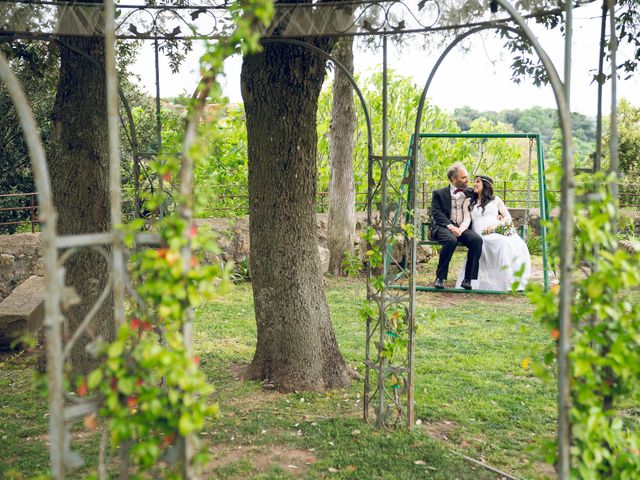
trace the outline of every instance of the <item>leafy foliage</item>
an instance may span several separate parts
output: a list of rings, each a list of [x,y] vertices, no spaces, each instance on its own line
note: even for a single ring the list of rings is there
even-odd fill
[[[345,274],[350,277],[356,277],[362,271],[363,267],[362,262],[360,258],[358,253],[354,252],[346,251],[343,258],[342,263],[342,267]]]
[[[12,44],[1,43],[0,48],[8,58],[13,69],[24,88],[46,149],[51,133],[51,122],[50,118],[57,81],[57,49],[41,42],[25,42],[17,41]],[[0,82],[0,111],[4,112],[0,117],[0,194],[8,194],[29,193],[35,190],[31,169],[31,162],[17,114],[4,84]],[[0,221],[21,221],[29,218],[28,210],[0,212]],[[0,199],[0,208],[12,208],[29,205],[29,197]],[[0,226],[0,233],[13,233],[18,229],[17,225]]]
[[[595,142],[587,143],[580,139],[574,136],[573,141],[573,149],[574,161],[576,168],[580,168],[593,169],[593,157],[595,150]],[[561,163],[562,153],[562,135],[559,129],[555,131],[549,146],[548,159],[548,164],[552,166],[555,164],[558,165]]]
[[[48,156],[51,137],[51,114],[58,84],[59,71],[59,45],[53,42],[13,40],[0,44],[0,48],[7,57],[25,92],[39,130],[45,152]],[[4,85],[0,83],[0,111],[7,113],[0,118],[0,194],[17,193],[30,193],[35,191],[30,159],[16,112]],[[128,68],[134,61],[138,45],[134,42],[117,42],[117,63],[121,79],[120,86],[127,98],[134,104],[139,103],[142,96],[139,90],[133,83]],[[0,221],[23,221],[29,219],[29,211],[25,210],[0,213]],[[131,177],[130,158],[130,141],[122,144],[124,163],[123,178],[126,183]],[[20,198],[0,201],[0,207],[29,206],[28,196]],[[27,18],[31,22],[46,22],[41,15],[44,11],[34,6]],[[14,225],[0,226],[0,233],[14,233],[19,227]],[[145,125],[141,125],[140,132],[153,132],[153,128],[147,129]],[[20,9],[17,5],[10,13],[20,14]],[[129,136],[128,130],[123,129],[123,139]]]
[[[222,273],[216,265],[205,265],[195,256],[191,256],[190,269],[184,270],[181,249],[190,241],[193,249],[215,251],[215,245],[205,237],[198,236],[194,227],[185,235],[189,228],[185,222],[171,215],[158,223],[158,230],[166,247],[141,251],[132,258],[135,264],[134,276],[138,284],[139,303],[129,311],[130,320],[119,328],[116,340],[109,344],[100,344],[97,349],[103,364],[79,382],[78,395],[94,390],[99,396],[101,405],[99,414],[107,419],[113,447],[132,444],[130,454],[134,463],[144,470],[152,468],[162,455],[179,444],[179,439],[202,429],[206,418],[217,415],[217,406],[208,403],[212,390],[198,366],[199,359],[191,356],[183,344],[182,328],[187,320],[189,308],[199,305],[205,299],[211,299]],[[132,232],[138,225],[132,224]]]
[[[523,155],[522,147],[505,139],[490,139],[483,141],[460,139],[431,138],[420,140],[418,183],[427,192],[446,181],[446,171],[454,161],[464,161],[472,173],[481,171],[500,179],[514,180],[523,178],[519,164]],[[389,155],[406,156],[415,127],[415,117],[421,91],[410,79],[392,71],[388,73],[388,135]],[[382,73],[374,73],[368,77],[358,78],[371,118],[373,151],[379,153],[382,149]],[[325,90],[321,95],[318,116],[318,134],[319,190],[329,183],[329,165],[328,130],[330,126],[330,114],[331,100],[329,91]],[[356,100],[356,109],[358,116],[355,141],[354,170],[356,198],[365,198],[367,183],[367,138],[366,121],[360,105]],[[421,132],[438,133],[455,133],[460,131],[455,119],[438,107],[427,102],[424,107]],[[511,126],[483,118],[477,118],[469,125],[471,133],[510,132]],[[406,174],[404,162],[396,162],[391,165],[388,173],[391,183],[400,186]]]
[[[198,369],[199,359],[192,356],[189,344],[183,337],[189,334],[183,330],[192,317],[192,309],[206,299],[212,299],[217,286],[224,284],[230,274],[229,269],[222,270],[217,264],[207,265],[202,261],[205,252],[216,252],[215,244],[181,216],[169,215],[157,222],[156,229],[161,239],[161,248],[139,250],[133,257],[137,302],[129,308],[130,320],[119,327],[116,340],[110,343],[99,342],[95,347],[102,363],[85,378],[79,378],[77,393],[82,397],[92,390],[99,404],[99,413],[110,429],[112,448],[119,447],[140,471],[152,471],[156,478],[161,470],[153,470],[161,459],[169,466],[162,470],[162,475],[171,478],[179,477],[175,458],[188,436],[203,429],[206,418],[216,415],[217,407],[208,403],[212,391],[204,374]],[[231,7],[237,27],[226,41],[210,45],[201,59],[202,70],[206,72],[203,82],[215,96],[218,92],[216,78],[221,70],[224,59],[238,50],[247,53],[258,49],[256,27],[268,23],[272,12],[271,3],[263,0],[252,0]],[[156,173],[170,182],[176,177],[181,164],[175,155],[159,156],[154,163]],[[195,141],[189,152],[196,162],[204,160],[207,156],[206,145]],[[134,221],[127,228],[130,240],[140,226],[140,221]],[[96,418],[85,418],[85,426],[96,428]],[[195,462],[203,461],[203,451],[195,457]],[[187,198],[180,198],[187,206],[192,202]]]
[[[206,469],[207,477],[225,480],[244,478],[345,478],[356,479],[381,478],[447,480],[496,480],[495,474],[450,454],[451,449],[484,461],[518,478],[539,479],[553,475],[538,451],[532,448],[538,439],[553,436],[555,428],[554,408],[555,386],[540,381],[520,365],[525,354],[537,360],[551,341],[547,332],[531,319],[531,306],[521,296],[498,302],[464,296],[454,302],[443,302],[431,295],[419,295],[415,319],[421,330],[416,339],[415,376],[416,418],[423,422],[412,432],[385,432],[362,424],[362,379],[354,381],[349,388],[322,393],[265,394],[260,383],[235,380],[236,366],[249,362],[254,352],[256,329],[251,285],[241,284],[233,288],[233,294],[198,308],[194,322],[195,352],[201,359],[200,367],[216,390],[215,399],[224,411],[220,419],[206,422],[206,442],[217,458]],[[0,424],[0,437],[5,437],[0,463],[0,469],[7,479],[45,478],[48,469],[47,434],[46,399],[30,388],[34,357],[23,353],[3,354],[0,372],[0,394],[3,400],[3,420]],[[362,281],[340,278],[327,278],[326,290],[338,342],[347,362],[363,374],[363,321],[354,315],[366,293]],[[81,448],[88,458],[97,458],[101,431],[82,435]],[[84,478],[92,472],[86,467],[72,474],[74,478]],[[244,453],[241,459],[223,454],[231,449]],[[464,261],[464,251],[453,256],[457,266]],[[429,278],[435,266],[427,264]],[[438,439],[431,435],[437,427]]]
[[[236,284],[245,282],[249,282],[251,279],[248,260],[246,256],[243,256],[241,260],[233,265],[233,269],[231,275],[231,280]]]
[[[248,169],[246,129],[245,125],[244,110],[241,105],[229,105],[224,108],[225,114],[221,121],[211,126],[203,133],[209,143],[211,154],[207,162],[198,165],[195,171],[196,193],[196,215],[200,217],[213,216],[226,216],[233,217],[244,214],[248,211],[247,188]]]
[[[201,134],[205,139],[210,153],[207,161],[195,166],[196,201],[195,212],[197,217],[227,216],[232,217],[245,214],[248,210],[246,135],[243,105],[209,105],[210,110],[224,113],[220,122],[201,126]],[[458,160],[467,163],[471,172],[491,174],[498,181],[521,181],[526,179],[528,148],[527,143],[501,139],[491,139],[484,141],[457,139],[422,139],[421,143],[419,181],[429,190],[442,183],[450,164]],[[455,111],[454,118],[436,106],[426,103],[422,132],[445,132],[498,133],[527,130],[541,131],[551,139],[557,128],[557,117],[554,110],[538,108],[493,112],[478,112],[467,108]],[[390,155],[406,155],[414,125],[420,90],[410,79],[391,71],[389,75],[389,137]],[[330,170],[328,134],[331,116],[331,89],[326,87],[320,95],[318,114],[318,208],[322,210],[323,196],[328,188]],[[357,125],[355,137],[354,172],[357,206],[361,209],[366,197],[367,169],[367,137],[365,117],[356,98]],[[380,150],[382,121],[381,112],[381,74],[376,73],[356,79],[362,88],[371,118],[374,152]],[[186,99],[177,98],[175,111],[163,108],[163,150],[179,150],[179,146],[170,147],[170,137],[179,138],[183,127],[177,113]],[[578,129],[576,136],[585,138],[584,159],[592,152],[593,120],[574,113],[574,120],[582,119],[583,127]],[[153,106],[135,106],[136,122],[153,130],[154,120]],[[404,174],[404,164],[397,163],[390,170],[392,181],[400,184]],[[515,189],[522,189],[521,185],[512,184]],[[148,138],[149,146],[154,139]]]
[[[531,133],[541,133],[544,144],[548,145],[559,130],[559,121],[557,110],[552,108],[534,107],[526,109],[510,109],[506,110],[482,112],[466,106],[454,110],[454,117],[463,132],[469,130],[472,122],[482,116],[495,123],[501,122],[511,125],[514,132]],[[574,112],[572,113],[573,129],[575,138],[591,144],[595,141],[595,120],[582,114]]]
[[[582,179],[574,221],[576,239],[574,269],[582,274],[576,279],[572,299],[573,332],[571,336],[572,350],[570,354],[570,378],[572,405],[570,415],[572,426],[572,471],[575,478],[589,479],[608,478],[635,478],[640,467],[638,424],[636,420],[625,415],[624,410],[629,401],[636,403],[640,400],[640,349],[638,349],[640,325],[640,308],[632,295],[640,286],[640,274],[637,268],[640,257],[639,253],[618,249],[615,222],[617,205],[605,187],[605,178],[601,175]],[[556,299],[557,287],[545,292],[535,287],[530,295],[536,308],[534,315],[548,326],[552,338],[558,339],[557,321],[558,313]],[[557,252],[559,234],[558,225],[555,221],[550,230],[552,251]],[[549,365],[553,364],[554,352],[549,350],[545,358]],[[548,461],[554,462],[553,448]]]
[[[616,35],[619,41],[628,43],[631,48],[627,50],[632,53],[626,58],[622,59],[618,58],[617,72],[626,74],[628,79],[637,70],[640,59],[640,37],[639,33],[640,17],[640,8],[637,0],[623,0],[617,2],[615,7]],[[548,76],[542,64],[536,56],[530,43],[519,36],[507,31],[499,31],[500,36],[505,39],[505,47],[514,54],[514,60],[512,64],[513,79],[517,82],[521,81],[523,77],[527,76],[531,78],[536,86],[548,83]],[[560,12],[554,15],[535,17],[535,21],[548,29],[560,28],[564,33],[565,23],[564,14]],[[608,75],[601,79],[594,73],[594,81],[604,82]],[[618,52],[623,53],[623,48]]]
[[[634,106],[624,98],[619,101],[617,112],[618,120],[618,149],[620,169],[622,173],[629,177],[636,178],[640,172],[640,106]],[[606,134],[605,143],[608,146],[610,134]]]
[[[208,128],[205,135],[208,140],[211,153],[208,161],[196,168],[196,216],[236,216],[247,212],[247,179],[246,132],[242,105],[219,106],[224,109],[225,115],[221,122]],[[390,72],[389,79],[390,98],[389,103],[389,136],[390,154],[406,155],[415,120],[415,109],[419,99],[420,91],[409,79]],[[325,88],[320,96],[318,112],[318,183],[320,192],[327,192],[330,170],[328,135],[331,115],[331,88]],[[354,172],[357,200],[363,200],[366,194],[367,168],[367,146],[366,123],[360,105],[356,103],[358,117],[355,137]],[[363,86],[363,91],[371,115],[374,142],[380,142],[382,125],[381,110],[381,73],[358,79]],[[437,107],[428,105],[425,110],[424,128],[429,131],[457,131],[454,120]],[[402,178],[404,165],[396,165],[391,173],[398,179]],[[375,149],[381,149],[380,145],[376,143]],[[449,162],[447,158],[440,162]]]
[[[389,155],[406,155],[415,126],[415,117],[421,91],[408,77],[404,77],[393,71],[388,71],[388,137]],[[373,145],[373,152],[381,152],[382,126],[382,73],[376,72],[368,76],[359,77],[355,80],[361,85],[371,120]],[[324,89],[320,97],[318,111],[318,151],[319,185],[321,190],[328,185],[330,172],[328,131],[330,127],[331,89]],[[366,192],[367,174],[367,133],[366,120],[359,102],[356,98],[357,126],[355,136],[354,169],[354,177],[357,195]],[[436,132],[459,131],[453,119],[438,107],[427,104],[424,111],[422,131]],[[391,175],[401,178],[404,170],[403,165],[397,165],[391,169]]]
[[[618,38],[622,41],[625,41],[631,45],[632,56],[619,63],[618,69],[627,74],[625,78],[630,78],[637,69],[640,61],[640,6],[636,0],[619,0],[616,6],[616,30]]]
[[[406,380],[401,374],[402,369],[407,367],[408,358],[407,356],[409,340],[409,312],[406,304],[399,302],[395,302],[384,299],[388,278],[388,266],[390,262],[390,254],[399,242],[399,238],[394,235],[388,237],[384,246],[382,236],[376,234],[374,227],[368,227],[361,235],[369,249],[365,255],[365,261],[371,274],[370,285],[371,290],[368,295],[368,299],[359,311],[359,317],[367,321],[380,322],[379,328],[384,328],[384,334],[379,342],[374,342],[376,351],[372,358],[375,363],[381,358],[390,370],[384,378],[385,386],[389,392],[394,392],[394,398],[405,394]],[[413,231],[408,224],[401,238],[406,242],[412,237]],[[380,312],[384,301],[385,305],[384,312]],[[383,253],[383,245],[386,250]]]
[[[181,143],[184,133],[184,112],[170,109],[162,109],[160,113],[162,129],[161,134],[161,145],[158,145],[156,130],[156,112],[152,99],[141,94],[135,88],[131,95],[131,112],[136,132],[140,174],[139,177],[140,201],[139,210],[144,219],[159,214],[157,210],[162,204],[165,213],[172,213],[175,209],[175,189],[170,177],[172,176],[163,166],[175,163],[181,153],[182,147]],[[134,160],[134,154],[129,127],[122,129],[122,138],[126,140],[121,145],[125,217],[133,219],[135,211]],[[167,176],[162,181],[161,189],[161,179],[163,175]]]

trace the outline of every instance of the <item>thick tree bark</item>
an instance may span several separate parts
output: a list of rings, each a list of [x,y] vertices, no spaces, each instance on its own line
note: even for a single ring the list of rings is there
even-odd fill
[[[72,50],[60,46],[60,77],[52,115],[52,146],[50,158],[50,168],[54,202],[59,213],[58,230],[59,235],[68,235],[108,231],[110,227],[108,177],[108,148],[105,77],[101,68]],[[96,301],[108,281],[109,271],[107,260],[95,250],[83,248],[71,256],[66,262],[66,284],[73,287],[81,299],[80,303],[69,308],[65,312],[68,322],[67,336],[72,334]],[[85,350],[86,344],[98,335],[109,342],[113,339],[115,330],[112,314],[112,303],[110,295],[98,312],[86,334],[79,338],[71,353],[72,369],[77,373],[85,373],[94,367],[96,361]],[[104,44],[101,38],[83,38],[69,37],[65,42],[96,59],[101,64],[104,60]]]
[[[317,186],[316,151],[316,117],[318,98],[325,74],[325,62],[307,50],[292,45],[266,44],[264,52],[244,58],[241,77],[248,137],[251,266],[257,328],[257,343],[255,355],[246,375],[247,379],[268,380],[282,391],[305,390],[319,391],[348,384],[349,376],[347,367],[339,351],[331,323],[319,268],[315,216],[315,202]]]
[[[343,272],[342,261],[346,252],[352,252],[354,247],[356,221],[355,216],[355,192],[353,162],[354,135],[356,122],[356,118],[353,97],[353,88],[346,76],[342,71],[336,68],[334,73],[333,94],[333,102],[331,115],[330,146],[330,158],[331,162],[329,192],[328,241],[328,247],[330,252],[329,271],[337,275]],[[333,54],[336,59],[341,63],[353,74],[353,37],[343,37],[337,44]]]

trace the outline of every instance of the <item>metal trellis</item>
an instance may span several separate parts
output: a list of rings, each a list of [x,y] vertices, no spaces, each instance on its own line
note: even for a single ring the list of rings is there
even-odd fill
[[[417,223],[415,211],[417,180],[415,169],[422,115],[429,86],[439,66],[450,51],[464,38],[487,29],[507,31],[520,36],[530,43],[544,66],[557,102],[563,141],[561,206],[560,297],[558,372],[559,478],[568,479],[570,438],[568,361],[571,318],[572,225],[574,198],[571,117],[569,109],[572,1],[529,16],[566,15],[564,83],[550,59],[527,25],[524,17],[506,0],[493,0],[507,15],[496,20],[487,16],[476,22],[454,23],[443,18],[439,1],[429,0],[416,5],[398,1],[338,2],[277,5],[274,21],[263,33],[264,41],[282,41],[306,43],[299,39],[319,36],[382,35],[383,82],[382,153],[373,154],[371,124],[367,113],[368,141],[368,189],[367,224],[375,232],[373,244],[384,253],[390,248],[392,272],[383,264],[381,268],[370,267],[367,276],[367,299],[376,307],[366,324],[364,417],[382,427],[398,424],[411,428],[414,423],[413,372],[414,355],[416,239]],[[114,294],[115,321],[123,322],[126,284],[125,267],[126,257],[120,231],[121,208],[117,86],[114,45],[116,39],[142,39],[174,41],[202,38],[223,38],[229,31],[231,19],[227,1],[205,6],[162,6],[116,5],[110,0],[104,4],[37,0],[0,3],[0,41],[16,39],[55,40],[65,36],[104,36],[106,43],[106,77],[108,88],[110,185],[112,231],[68,237],[56,236],[56,218],[44,153],[37,128],[21,88],[6,59],[0,52],[0,74],[18,111],[32,161],[38,193],[47,288],[45,330],[47,339],[52,477],[64,479],[65,465],[76,459],[67,446],[68,434],[65,423],[94,409],[90,403],[67,403],[63,385],[64,353],[71,343],[63,344],[63,315],[60,309],[63,281],[64,248],[97,248],[110,258],[110,291]],[[417,108],[413,149],[408,157],[389,155],[387,100],[387,43],[390,36],[413,33],[426,33],[444,30],[461,31],[433,67]],[[407,347],[405,356],[392,360],[383,352],[398,328],[398,320],[406,327]],[[403,226],[390,221],[404,186],[409,187],[410,201],[405,206]],[[192,186],[189,157],[185,155],[181,184],[182,194],[189,193]],[[409,161],[412,166],[398,185],[390,181],[390,170]],[[192,450],[187,440],[185,478],[196,478],[189,461]],[[38,14],[44,19],[36,29],[25,27],[24,20]],[[192,207],[183,204],[178,211],[183,218],[190,219]],[[183,336],[190,349],[191,323],[187,322]],[[612,128],[610,146],[614,157],[616,130]],[[196,133],[194,129],[188,131],[186,143],[193,142]],[[393,282],[407,287],[399,292],[390,288]],[[368,107],[352,78],[365,112]],[[615,35],[615,17],[611,15],[610,31]],[[139,235],[139,244],[150,240],[148,235]],[[540,206],[545,205],[544,192],[540,189]],[[615,85],[613,81],[613,111],[615,116]],[[608,6],[611,14],[616,2],[610,0]],[[615,74],[615,48],[611,57]],[[335,62],[326,52],[316,52]],[[606,12],[603,7],[603,33]]]

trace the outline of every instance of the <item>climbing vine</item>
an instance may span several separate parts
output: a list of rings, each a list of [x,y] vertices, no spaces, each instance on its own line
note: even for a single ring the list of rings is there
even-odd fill
[[[385,373],[384,387],[393,393],[392,397],[398,414],[402,411],[401,398],[406,392],[407,385],[404,377],[408,363],[409,327],[409,313],[406,301],[399,298],[395,301],[389,301],[388,287],[390,283],[396,283],[395,279],[398,274],[398,265],[393,264],[395,250],[401,249],[413,236],[413,226],[409,224],[404,224],[401,232],[389,235],[386,239],[386,245],[382,245],[382,240],[373,227],[367,227],[361,236],[368,247],[364,261],[368,265],[371,276],[369,281],[370,291],[367,300],[359,312],[360,318],[366,321],[380,320],[378,328],[382,329],[380,339],[373,342],[377,355],[386,365],[383,369]]]
[[[119,327],[115,342],[101,344],[96,351],[103,362],[80,385],[78,393],[94,392],[100,400],[99,416],[106,421],[111,437],[112,447],[120,447],[129,452],[130,460],[142,470],[150,469],[162,458],[171,464],[172,458],[178,458],[178,450],[184,437],[202,429],[206,418],[214,418],[217,414],[217,405],[210,403],[209,397],[213,390],[202,371],[198,368],[199,358],[190,355],[184,345],[182,331],[189,309],[212,297],[216,288],[224,285],[226,277],[217,264],[208,265],[201,261],[205,252],[215,248],[211,240],[181,219],[167,217],[157,225],[163,246],[157,249],[146,249],[132,256],[134,267],[133,275],[137,284],[138,302],[129,309],[128,321]],[[188,270],[184,271],[181,249],[188,240],[194,250]],[[84,421],[90,427],[97,422],[90,417]]]
[[[572,301],[572,324],[570,363],[572,446],[572,478],[589,479],[613,478],[622,479],[636,478],[640,468],[640,440],[638,417],[631,412],[640,399],[640,284],[640,256],[637,242],[633,251],[618,248],[616,222],[617,206],[607,187],[607,179],[602,175],[583,178],[577,193],[576,215],[574,221],[576,242],[574,267],[575,285]],[[557,288],[552,288],[548,293],[535,288],[530,295],[535,306],[535,316],[548,326],[552,339],[558,340],[558,312],[556,298]],[[552,368],[555,356],[551,349],[546,356],[546,364]],[[555,448],[550,448],[548,461],[555,462]],[[557,225],[552,225],[552,231],[558,232]],[[553,241],[557,247],[557,234]]]
[[[121,462],[128,474],[127,465],[134,466],[137,473],[148,472],[154,478],[180,478],[185,444],[189,436],[202,430],[207,419],[215,418],[219,409],[210,399],[213,390],[199,366],[199,358],[192,355],[185,341],[183,328],[190,319],[190,311],[206,300],[210,300],[227,282],[231,269],[204,262],[205,253],[217,253],[217,248],[212,238],[187,220],[188,215],[170,215],[161,220],[153,227],[160,243],[157,248],[136,249],[130,262],[135,294],[127,310],[127,321],[119,326],[115,340],[111,343],[97,342],[93,345],[95,355],[102,361],[97,368],[77,381],[77,396],[93,399],[98,405],[97,413],[86,416],[83,424],[90,429],[97,429],[100,422],[104,422],[110,435],[112,452],[119,448]],[[259,49],[259,28],[269,23],[274,8],[268,0],[241,0],[229,8],[235,20],[235,28],[226,39],[210,44],[201,59],[202,79],[199,98],[190,107],[190,116],[209,99],[218,99],[220,90],[216,77],[222,71],[224,59],[235,53],[248,54]],[[176,184],[182,165],[177,157],[169,155],[160,158],[153,164],[157,174],[170,184]],[[207,158],[206,142],[195,141],[187,153],[196,163]],[[130,248],[134,248],[133,238],[140,225],[134,222],[123,228]],[[162,191],[146,199],[152,208],[165,202]],[[205,461],[204,449],[197,449],[193,460],[196,465]],[[182,205],[192,206],[191,198],[178,198]]]

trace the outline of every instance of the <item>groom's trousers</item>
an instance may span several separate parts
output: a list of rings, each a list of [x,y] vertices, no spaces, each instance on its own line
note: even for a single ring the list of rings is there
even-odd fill
[[[442,247],[440,252],[436,276],[439,279],[447,280],[448,276],[449,266],[453,254],[458,244],[461,243],[467,247],[468,251],[465,269],[465,279],[469,279],[473,280],[478,278],[479,262],[482,252],[482,245],[483,241],[481,236],[471,230],[464,231],[460,237],[457,237],[446,228],[438,226],[432,230],[431,235],[432,240],[438,241]]]

